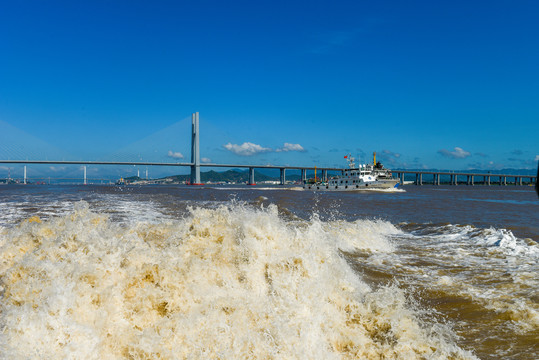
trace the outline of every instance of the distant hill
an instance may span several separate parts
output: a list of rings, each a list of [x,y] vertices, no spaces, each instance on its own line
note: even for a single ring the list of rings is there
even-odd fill
[[[230,170],[222,172],[218,172],[212,170],[200,173],[201,181],[206,182],[210,181],[213,182],[234,182],[239,183],[248,181],[249,175],[247,170]],[[188,181],[191,175],[187,174],[185,175],[177,175],[169,176],[159,179],[172,179],[173,182],[180,182],[180,183]],[[254,177],[256,182],[265,181],[273,181],[278,180],[278,178],[274,178],[263,174],[257,171],[255,171]]]
[[[248,181],[249,174],[248,170],[240,169],[233,169],[222,172],[218,172],[213,170],[201,172],[201,182],[227,182],[244,183]],[[481,170],[476,169],[472,170],[458,170],[420,169],[407,169],[404,171],[435,171],[461,173],[471,173],[486,174],[490,173],[495,174],[535,175],[535,170],[525,169]],[[260,169],[260,171],[255,170],[255,182],[270,181],[278,181],[280,177],[280,169]],[[182,175],[174,175],[156,179],[158,181],[164,181],[168,183],[184,183],[191,179],[189,173]],[[301,172],[298,170],[288,170],[286,173],[286,181],[301,181]],[[134,176],[123,179],[128,183],[145,180],[137,176]],[[314,178],[314,171],[307,171],[307,178]],[[322,171],[317,171],[317,176],[322,177]],[[400,169],[394,169],[393,172],[398,172]],[[327,174],[330,176],[335,172]]]
[[[507,169],[491,170],[478,169],[456,170],[430,169],[392,169],[393,172],[406,171],[423,171],[457,173],[464,173],[491,174],[495,174],[518,175],[535,175],[537,170],[535,169],[523,169],[505,168]]]

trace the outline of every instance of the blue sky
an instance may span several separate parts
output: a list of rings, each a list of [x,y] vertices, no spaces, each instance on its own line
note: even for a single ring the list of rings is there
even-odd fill
[[[190,160],[190,113],[200,111],[202,157],[213,162],[226,163],[312,165],[327,166],[344,165],[343,156],[348,152],[369,160],[373,151],[389,166],[396,168],[489,169],[537,167],[539,150],[539,2],[530,1],[201,1],[44,1],[2,2],[0,15],[0,157],[22,158],[184,161]]]

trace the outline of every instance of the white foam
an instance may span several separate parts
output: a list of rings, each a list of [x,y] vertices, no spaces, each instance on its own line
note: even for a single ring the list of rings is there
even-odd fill
[[[79,203],[72,214],[44,221],[36,217],[0,231],[0,275],[3,287],[0,316],[0,342],[5,358],[82,358],[86,359],[145,358],[308,358],[316,359],[375,358],[474,358],[471,354],[455,346],[448,327],[438,324],[425,324],[414,309],[409,306],[402,290],[395,286],[372,290],[352,270],[341,256],[335,241],[337,233],[339,246],[388,251],[389,242],[381,246],[370,240],[362,242],[356,239],[373,238],[376,231],[395,233],[395,229],[383,222],[325,223],[315,219],[305,222],[288,222],[279,217],[276,206],[255,209],[241,204],[231,204],[213,209],[193,208],[185,219],[163,222],[139,221],[126,226],[111,221],[109,217],[91,212],[87,204]]]
[[[391,235],[403,233],[389,222],[380,220],[357,220],[353,222],[341,221],[331,221],[326,223],[325,231],[329,233],[335,240],[338,247],[343,251],[352,252],[359,250],[364,250],[386,252],[390,252],[394,249],[389,239]]]
[[[527,243],[521,239],[517,239],[510,230],[489,228],[484,230],[480,237],[478,237],[478,243],[484,245],[498,247],[508,254],[514,255],[518,255],[535,257],[539,257],[539,247],[537,244]]]
[[[406,277],[408,285],[416,285],[430,289],[439,289],[449,296],[470,300],[484,308],[503,315],[504,319],[487,329],[501,333],[509,328],[517,335],[539,330],[539,307],[535,299],[539,285],[538,247],[536,243],[517,238],[508,229],[482,229],[471,226],[449,225],[437,226],[432,224],[412,234],[407,233],[395,234],[391,239],[396,250],[382,254],[377,254],[366,259],[368,265],[376,266],[386,273],[395,272]]]

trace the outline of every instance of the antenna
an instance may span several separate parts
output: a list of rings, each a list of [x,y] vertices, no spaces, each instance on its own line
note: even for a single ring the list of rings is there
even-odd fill
[[[344,157],[347,158],[348,164],[350,169],[353,169],[355,166],[355,159],[350,155],[352,154],[348,154],[348,155]]]

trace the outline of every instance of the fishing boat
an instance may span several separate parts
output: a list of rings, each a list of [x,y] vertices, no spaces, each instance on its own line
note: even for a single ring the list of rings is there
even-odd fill
[[[376,151],[373,158],[373,164],[361,164],[356,167],[354,158],[349,155],[345,156],[348,163],[348,168],[342,170],[341,174],[330,178],[325,181],[323,179],[319,181],[317,178],[304,181],[304,189],[309,190],[332,191],[358,191],[368,189],[386,189],[397,188],[399,185],[399,180],[393,177],[390,169],[385,168],[380,161],[376,162]]]

